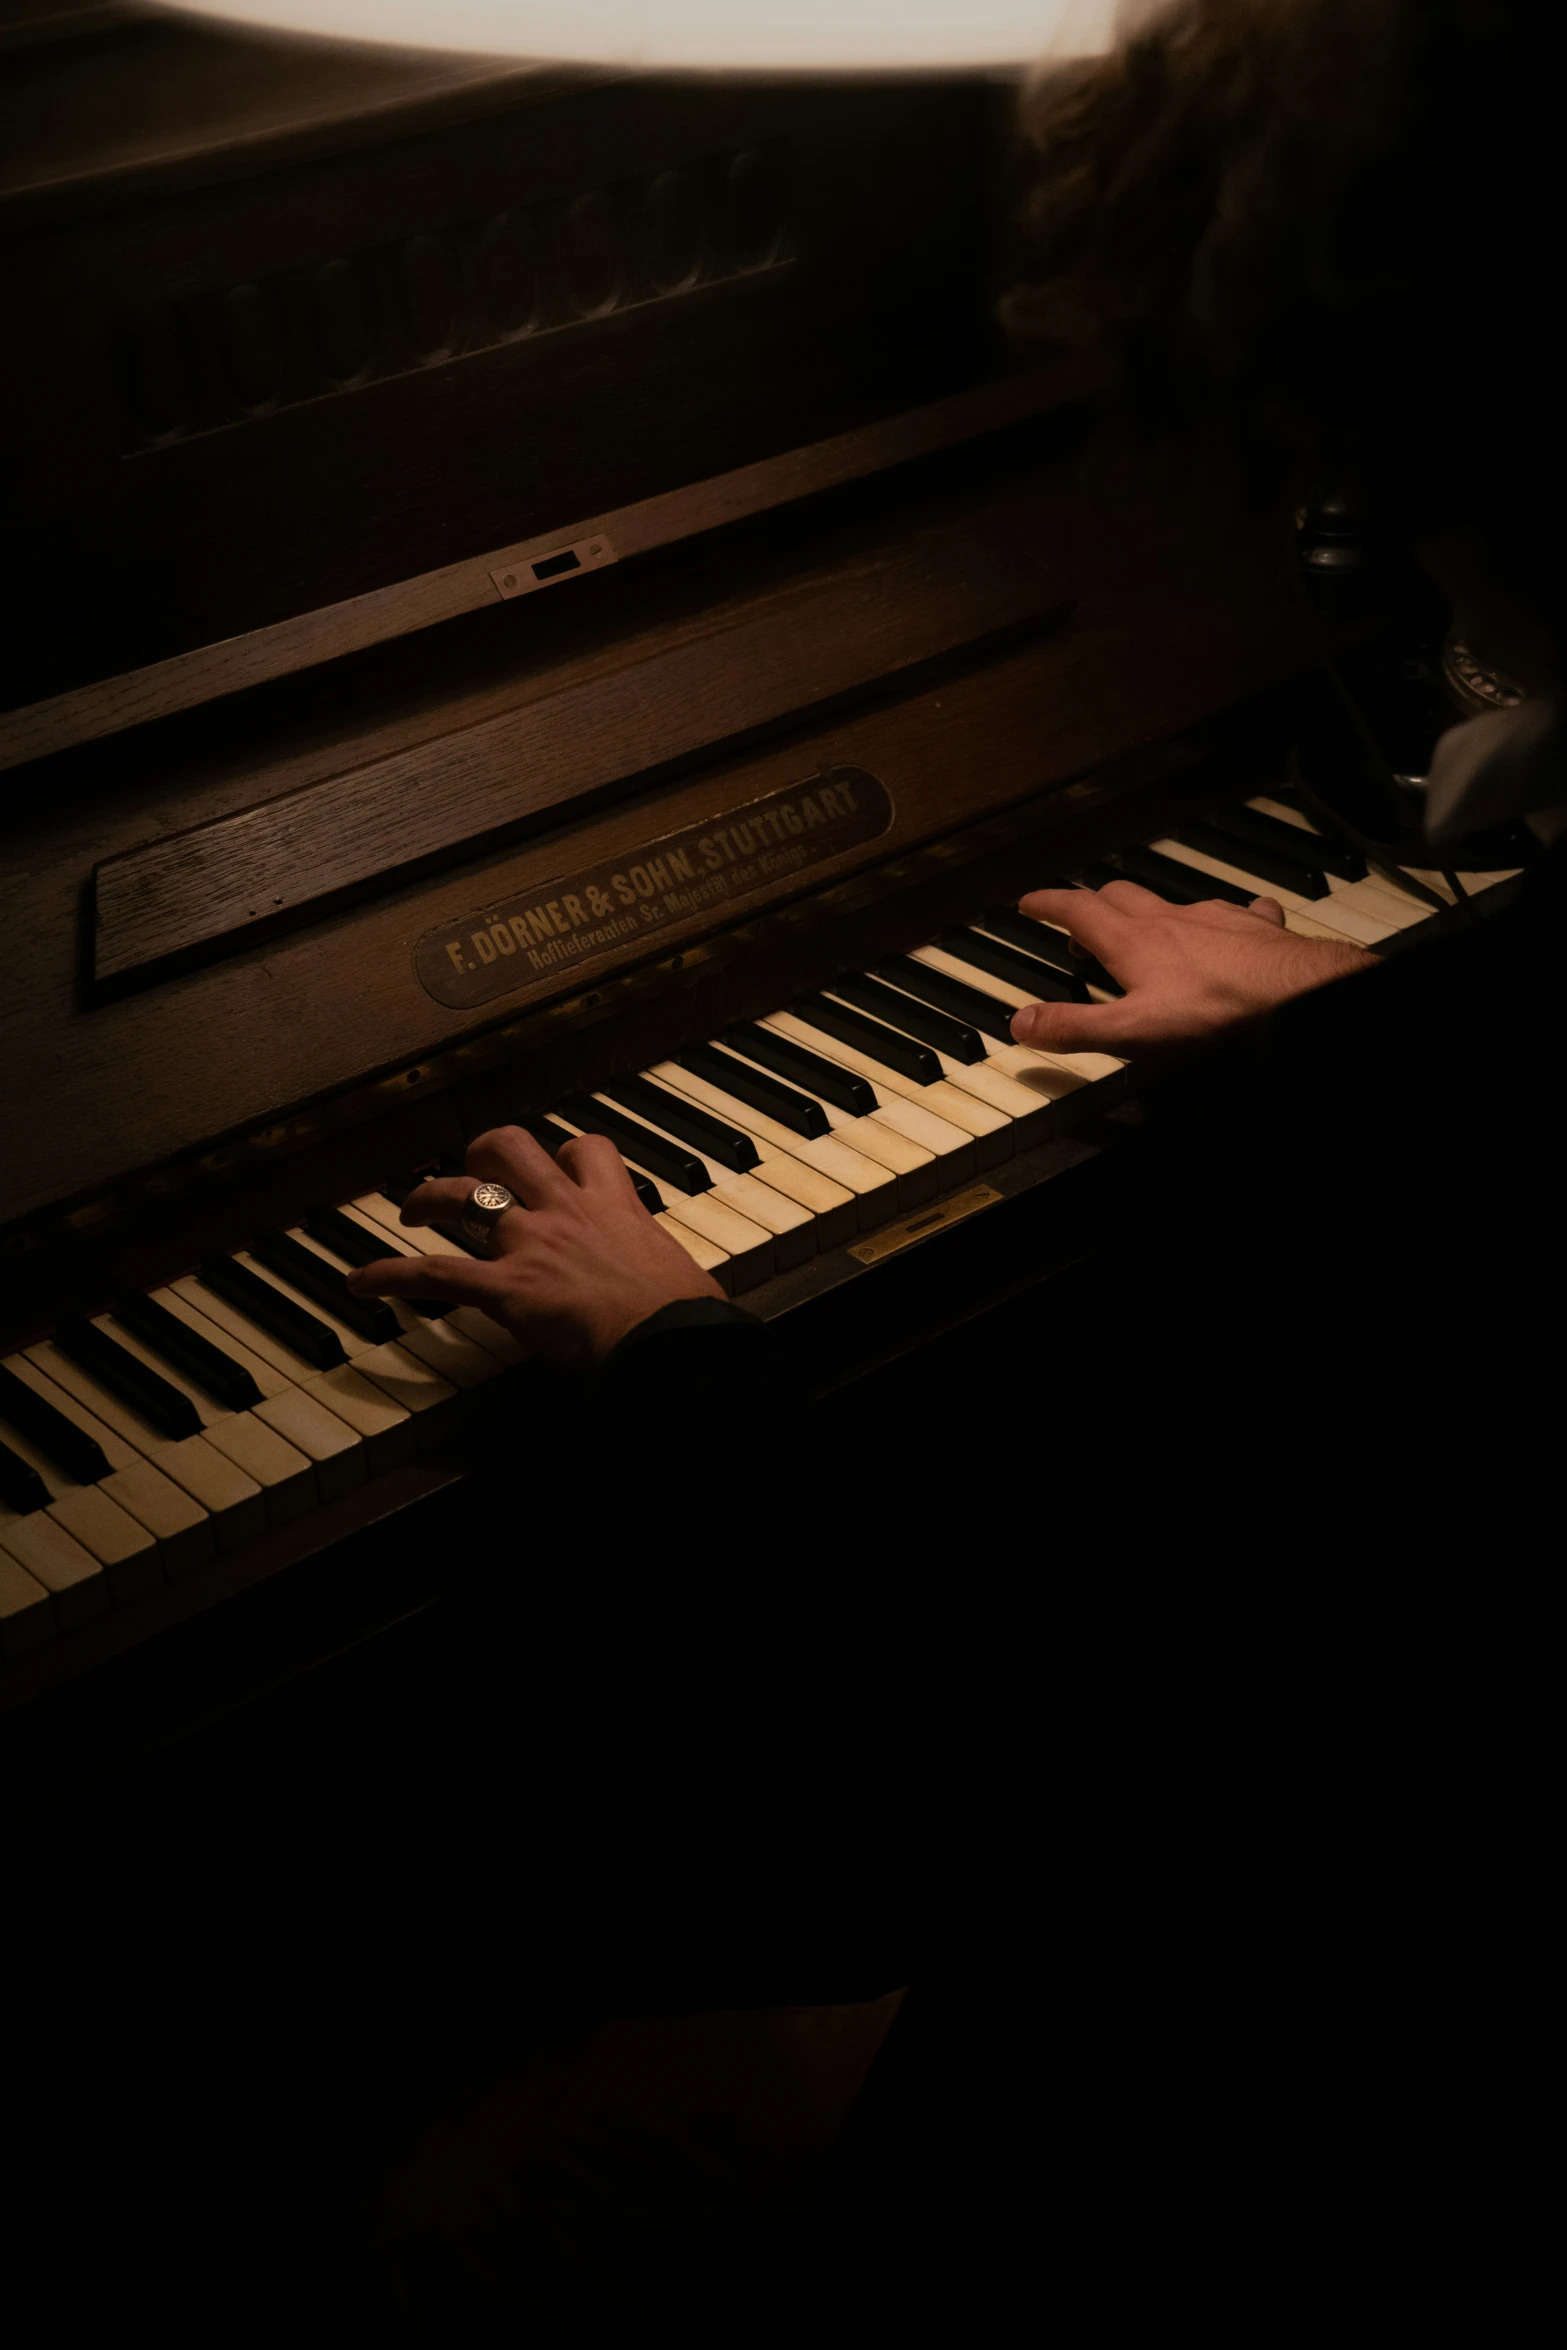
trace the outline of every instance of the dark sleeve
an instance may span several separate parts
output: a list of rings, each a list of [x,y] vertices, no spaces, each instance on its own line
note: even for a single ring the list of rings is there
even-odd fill
[[[1263,1485],[1273,1524],[1370,1483],[1417,1512],[1490,1476],[1509,1486],[1554,1389],[1541,1375],[1541,1331],[1560,1327],[1564,1264],[1558,1191],[1567,867],[1555,854],[1511,907],[1414,944],[1369,970],[1298,999],[1149,1108],[1156,1216],[1108,1321],[1113,1354],[1099,1375],[1116,1383],[1124,1423],[1178,1460],[1182,1496],[1204,1489],[1234,1504],[1239,1483]]]
[[[588,1407],[611,1437],[623,1464],[683,1459],[708,1487],[739,1484],[754,1497],[785,1464],[797,1475],[830,1457],[830,1431],[814,1406],[784,1342],[762,1321],[726,1299],[680,1300],[649,1317],[616,1346],[589,1388]]]

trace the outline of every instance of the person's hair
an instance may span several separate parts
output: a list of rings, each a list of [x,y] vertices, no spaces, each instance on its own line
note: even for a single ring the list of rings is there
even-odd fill
[[[1567,0],[1176,0],[1105,60],[1043,76],[1025,93],[1023,119],[1032,153],[1020,277],[1003,306],[1009,329],[1026,345],[1101,343],[1120,355],[1128,385],[1147,410],[1225,415],[1252,447],[1296,468],[1309,448],[1319,476],[1357,479],[1407,531],[1451,520],[1477,524],[1561,623],[1565,489],[1557,258],[1567,205]]]

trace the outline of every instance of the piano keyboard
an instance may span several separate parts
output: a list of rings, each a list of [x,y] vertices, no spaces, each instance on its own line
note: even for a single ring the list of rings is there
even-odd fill
[[[317,1213],[91,1319],[74,1315],[0,1364],[0,1646],[15,1657],[340,1495],[470,1423],[487,1409],[522,1350],[475,1309],[355,1300],[345,1288],[346,1268],[392,1252],[446,1254],[465,1243],[397,1221],[406,1182],[319,1209]],[[1114,983],[1057,932],[1002,907],[759,1019],[523,1121],[548,1148],[589,1130],[617,1143],[645,1203],[692,1258],[736,1296],[972,1179],[1058,1127],[1057,1104],[1121,1069],[1106,1054],[1043,1054],[1010,1041],[1011,1012],[1041,998],[1103,999]],[[1263,795],[1114,854],[1080,874],[1090,884],[1131,877],[1174,902],[1274,895],[1291,930],[1375,947],[1429,917],[1430,905],[1323,836],[1287,797]],[[1438,873],[1414,876],[1445,903],[1453,893]],[[1471,895],[1507,876],[1460,874]]]

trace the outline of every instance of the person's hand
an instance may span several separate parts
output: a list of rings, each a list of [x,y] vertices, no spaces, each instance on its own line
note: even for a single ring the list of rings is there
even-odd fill
[[[457,1224],[476,1178],[503,1182],[521,1204],[504,1212],[494,1229],[488,1262],[469,1256],[392,1256],[349,1272],[349,1286],[357,1296],[448,1300],[482,1309],[535,1355],[558,1363],[595,1364],[646,1317],[678,1299],[723,1296],[721,1289],[641,1204],[617,1148],[607,1138],[590,1135],[565,1143],[556,1159],[519,1127],[502,1127],[480,1136],[466,1151],[468,1177],[427,1180],[407,1196],[400,1214],[405,1225]]]
[[[1198,1042],[1231,1023],[1266,1012],[1290,998],[1369,965],[1376,959],[1351,945],[1290,933],[1278,901],[1260,896],[1246,909],[1221,900],[1174,906],[1134,882],[1117,880],[1100,889],[1044,889],[1021,898],[1020,912],[1068,932],[1126,991],[1120,999],[1100,1004],[1044,1002],[1018,1010],[1010,1026],[1017,1042],[1048,1051],[1096,1050],[1125,1057]]]

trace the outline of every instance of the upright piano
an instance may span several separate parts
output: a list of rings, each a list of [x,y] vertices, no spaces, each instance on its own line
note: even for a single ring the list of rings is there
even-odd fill
[[[1378,944],[1433,915],[1440,877],[1388,875],[1322,830],[1285,764],[1312,646],[1291,551],[1210,469],[1135,449],[1086,361],[1015,362],[992,324],[1010,172],[1006,93],[980,81],[683,84],[266,42],[104,9],[10,51],[0,225],[15,364],[9,369],[4,991],[6,1146],[0,1168],[0,1689],[39,1766],[18,1800],[53,1797],[125,1739],[241,1699],[256,1677],[438,1595],[475,1469],[517,1446],[518,1399],[539,1376],[482,1315],[352,1302],[344,1269],[388,1250],[449,1247],[397,1222],[406,1187],[498,1121],[611,1135],[666,1228],[751,1311],[784,1327],[817,1387],[871,1396],[1105,1241],[1136,1076],[1109,1056],[1033,1054],[1009,1040],[1016,1005],[1111,984],[1014,905],[1046,877],[1125,872],[1177,898],[1274,892],[1297,927]],[[544,1462],[527,1467],[536,1532],[552,1507]]]

